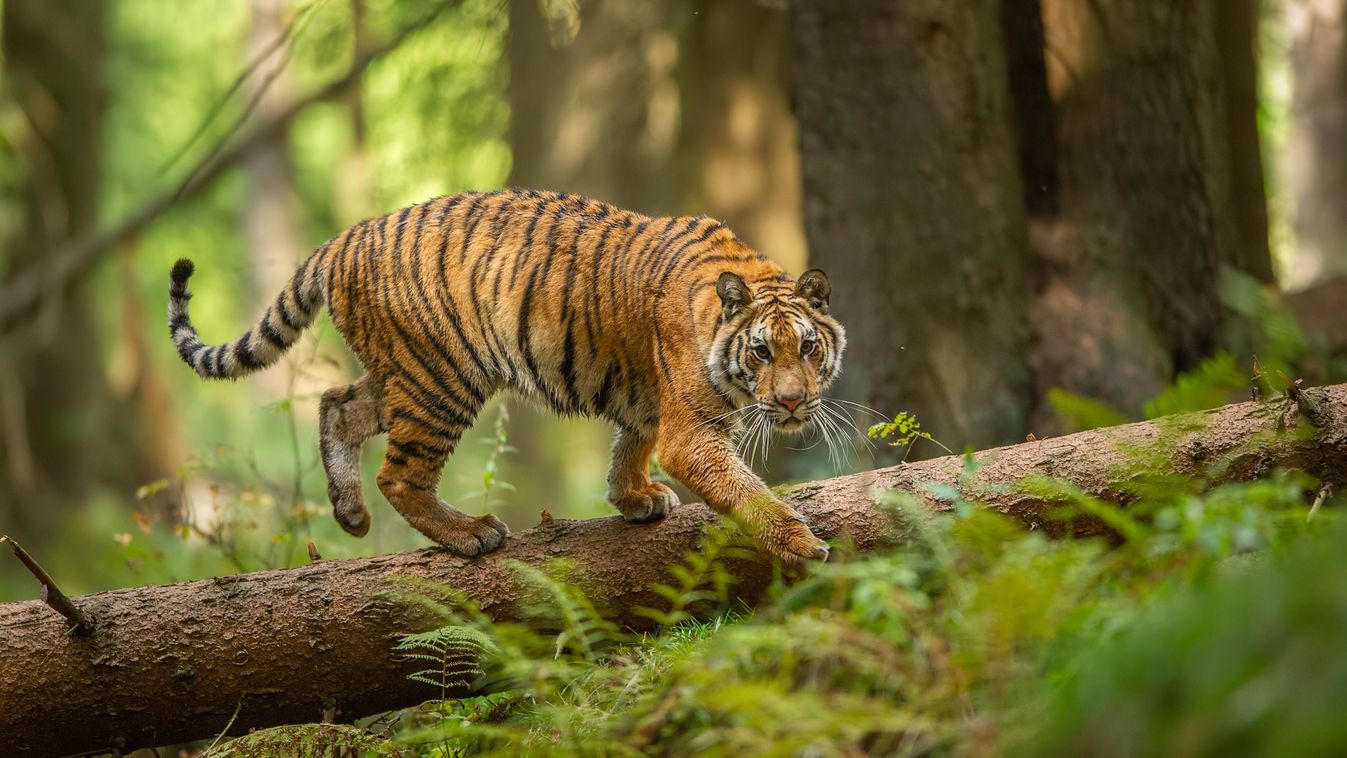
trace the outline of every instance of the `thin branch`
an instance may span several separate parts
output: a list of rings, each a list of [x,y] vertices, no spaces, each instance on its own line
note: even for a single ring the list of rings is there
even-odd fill
[[[237,705],[230,719],[224,728],[206,750],[199,754],[199,756],[207,756],[217,746],[233,726],[239,716],[246,694],[240,697]]]
[[[1334,488],[1331,482],[1324,482],[1317,494],[1307,515],[1306,520],[1307,523],[1311,521],[1328,498],[1332,497]]]
[[[341,77],[318,90],[283,107],[271,118],[258,124],[235,143],[223,150],[212,150],[204,160],[186,174],[188,178],[173,189],[151,199],[110,227],[101,227],[59,245],[51,251],[36,257],[40,262],[21,272],[0,290],[0,332],[10,328],[19,318],[38,305],[46,295],[63,291],[66,285],[98,261],[101,255],[117,243],[142,231],[162,213],[180,203],[197,197],[258,144],[285,129],[296,116],[310,105],[327,100],[343,92],[358,79],[370,64],[394,50],[453,6],[459,0],[444,0],[416,22],[401,31],[387,43],[357,55],[349,68]]]
[[[279,50],[284,49],[285,54],[281,62],[264,79],[253,99],[248,105],[240,118],[225,134],[214,152],[236,133],[243,121],[251,114],[257,102],[289,62],[292,43],[306,23],[312,12],[327,0],[314,0],[298,11],[289,24],[255,56],[239,74],[227,90],[214,102],[197,128],[184,143],[161,167],[160,174],[165,173],[180,161],[205,133],[210,125],[223,110],[225,106],[251,75]]]
[[[66,595],[62,592],[47,572],[27,552],[18,542],[7,536],[0,536],[0,544],[9,544],[17,557],[42,586],[40,596],[41,600],[73,624],[76,634],[88,634],[94,630],[93,622],[87,614],[83,611]]]

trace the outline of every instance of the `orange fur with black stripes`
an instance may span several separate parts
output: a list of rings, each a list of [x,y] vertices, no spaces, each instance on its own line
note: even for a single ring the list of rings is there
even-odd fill
[[[820,391],[837,376],[845,341],[843,329],[828,313],[829,282],[820,271],[808,272],[797,282],[719,223],[704,217],[652,218],[577,196],[535,191],[501,191],[447,196],[360,223],[325,243],[306,261],[256,326],[231,344],[203,345],[188,316],[190,261],[178,261],[170,278],[169,327],[181,358],[205,378],[237,378],[275,363],[324,306],[367,372],[364,377],[323,394],[320,413],[321,452],[336,518],[349,533],[361,537],[370,526],[357,471],[361,444],[369,437],[387,432],[388,449],[377,479],[380,490],[413,527],[461,556],[473,556],[498,547],[509,531],[495,515],[466,516],[438,498],[435,490],[444,463],[489,396],[506,387],[562,413],[601,416],[618,427],[608,479],[610,500],[628,521],[658,520],[677,502],[672,490],[648,478],[648,459],[657,447],[662,467],[719,511],[740,519],[769,552],[787,560],[825,557],[828,549],[734,452],[746,407],[784,431],[796,431],[810,420],[820,404]]]

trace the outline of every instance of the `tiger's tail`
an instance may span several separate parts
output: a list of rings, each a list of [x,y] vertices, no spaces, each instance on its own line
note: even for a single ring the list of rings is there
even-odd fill
[[[230,379],[242,377],[276,363],[315,319],[326,295],[320,264],[328,248],[324,246],[307,260],[253,328],[234,341],[214,346],[203,344],[190,319],[188,305],[191,295],[186,285],[194,270],[194,264],[187,258],[178,260],[172,269],[170,277],[168,312],[169,330],[180,357],[202,377],[209,379]]]

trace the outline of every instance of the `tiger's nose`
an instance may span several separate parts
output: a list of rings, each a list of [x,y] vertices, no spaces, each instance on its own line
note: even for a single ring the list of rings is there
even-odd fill
[[[777,397],[777,401],[789,411],[793,413],[799,406],[803,399],[803,395],[798,393],[794,393],[786,395],[781,395]]]

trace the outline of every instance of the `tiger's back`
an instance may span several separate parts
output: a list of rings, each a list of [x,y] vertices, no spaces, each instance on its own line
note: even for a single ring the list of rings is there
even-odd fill
[[[359,447],[368,436],[388,432],[390,445],[378,478],[380,489],[414,527],[463,556],[497,547],[508,532],[495,516],[468,517],[439,500],[434,491],[443,464],[488,398],[506,386],[563,414],[596,415],[612,420],[619,428],[609,480],[611,500],[631,521],[658,518],[676,501],[671,490],[649,480],[645,462],[667,429],[705,425],[725,439],[737,425],[709,421],[733,408],[728,397],[707,380],[706,357],[714,342],[730,361],[730,345],[716,335],[741,314],[726,303],[722,277],[730,270],[746,291],[755,287],[782,312],[806,311],[790,293],[790,277],[716,221],[705,217],[653,218],[571,194],[511,190],[450,195],[360,222],[323,245],[306,261],[257,326],[231,344],[203,346],[187,315],[189,261],[175,266],[170,289],[170,329],[185,361],[207,378],[239,377],[273,363],[313,319],[320,301],[368,373],[357,382],[325,393],[320,414],[321,447],[335,514],[347,531],[361,536],[368,528],[368,516],[359,487]],[[745,498],[744,491],[766,489],[740,462],[728,473],[740,481],[734,492],[703,494],[714,505]],[[797,542],[818,543],[787,524]],[[840,358],[840,326],[834,338]]]
[[[599,415],[630,426],[652,426],[657,422],[653,306],[660,288],[685,283],[690,276],[711,283],[728,256],[722,249],[739,242],[726,227],[709,217],[652,218],[582,197],[551,192],[507,191],[447,196],[360,223],[337,239],[326,267],[327,299],[332,319],[371,374],[391,378],[405,373],[429,387],[451,375],[481,398],[504,384],[564,414]],[[736,260],[757,263],[772,276],[784,276],[771,261],[743,247]],[[686,298],[660,305],[689,308]]]

